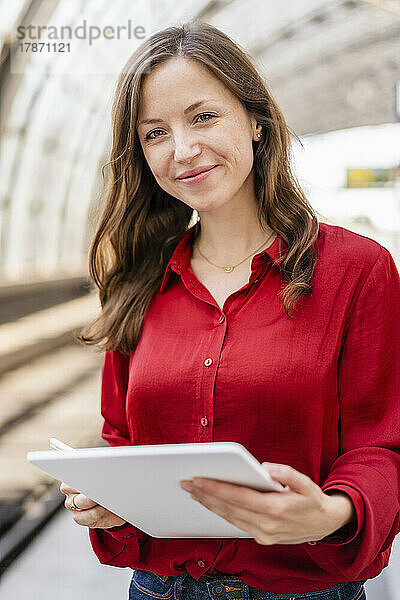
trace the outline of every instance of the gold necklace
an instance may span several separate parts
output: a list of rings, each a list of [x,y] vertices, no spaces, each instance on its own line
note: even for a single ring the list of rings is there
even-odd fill
[[[262,245],[249,255],[247,256],[241,261],[235,265],[219,266],[212,262],[206,257],[204,255],[200,250],[199,246],[198,245],[198,250],[201,256],[208,262],[214,266],[222,269],[226,272],[228,273],[232,272],[235,268],[241,264],[250,257],[252,256],[266,244],[270,239],[274,233],[273,231],[264,243]]]

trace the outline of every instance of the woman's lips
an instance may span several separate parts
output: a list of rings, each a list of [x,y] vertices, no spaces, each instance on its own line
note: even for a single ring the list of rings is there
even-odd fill
[[[215,168],[219,165],[215,165],[215,166],[208,170],[202,172],[197,175],[185,178],[180,179],[178,180],[189,185],[197,183],[202,181],[208,177],[211,172],[215,170]]]

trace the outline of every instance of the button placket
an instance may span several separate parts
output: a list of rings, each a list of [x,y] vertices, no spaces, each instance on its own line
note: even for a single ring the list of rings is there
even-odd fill
[[[196,388],[196,399],[198,414],[198,440],[206,442],[213,441],[213,427],[214,393],[215,382],[221,362],[221,353],[226,335],[227,326],[219,327],[219,324],[227,323],[227,317],[225,312],[214,306],[210,312],[210,320],[207,334],[204,338],[204,352],[210,352],[211,356],[204,355],[201,359],[202,363],[200,366],[199,382]]]

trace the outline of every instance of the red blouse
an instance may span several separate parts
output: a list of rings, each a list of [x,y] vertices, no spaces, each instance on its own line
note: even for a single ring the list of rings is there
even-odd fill
[[[349,495],[356,509],[357,522],[317,542],[264,546],[251,539],[155,539],[130,524],[110,529],[89,529],[90,542],[101,563],[177,576],[185,571],[197,580],[204,572],[232,574],[253,587],[275,592],[292,593],[315,591],[345,581],[373,579],[388,564],[392,541],[400,528],[400,278],[390,252],[376,241],[341,227],[321,223],[317,246],[320,256],[315,267],[312,295],[303,295],[292,308],[294,318],[287,317],[278,294],[283,282],[278,266],[280,237],[267,249],[252,257],[250,281],[227,298],[222,310],[189,267],[193,227],[180,240],[165,271],[164,278],[146,313],[137,349],[127,358],[118,351],[106,352],[102,376],[101,408],[105,420],[101,436],[113,446],[223,441],[237,441],[246,447],[259,461],[286,463],[316,481],[323,490],[340,490]]]

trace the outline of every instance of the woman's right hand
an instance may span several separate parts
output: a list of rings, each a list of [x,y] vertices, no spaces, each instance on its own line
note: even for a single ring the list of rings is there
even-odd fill
[[[125,524],[126,520],[123,519],[79,492],[62,482],[60,486],[60,491],[66,495],[66,499],[64,503],[65,507],[71,512],[74,520],[77,524],[91,528],[102,528],[106,529]],[[72,498],[77,507],[83,509],[82,511],[76,511],[72,508]]]

